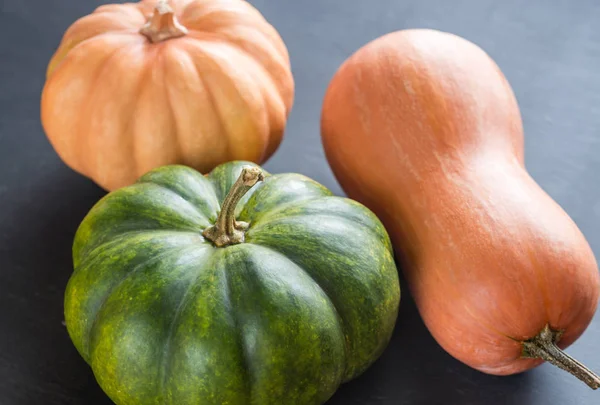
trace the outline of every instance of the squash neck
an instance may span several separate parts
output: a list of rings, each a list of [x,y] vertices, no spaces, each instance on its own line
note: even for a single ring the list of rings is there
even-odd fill
[[[169,4],[169,0],[158,0],[153,14],[145,25],[140,29],[140,33],[148,38],[151,42],[156,43],[170,39],[185,36],[188,32],[187,28],[180,24],[173,9]]]
[[[213,242],[216,247],[224,247],[235,244],[243,243],[245,239],[245,232],[248,228],[249,224],[245,222],[235,220],[235,211],[238,203],[245,194],[255,185],[260,181],[264,180],[264,175],[261,168],[248,166],[243,168],[241,174],[231,188],[222,204],[221,211],[214,225],[205,229],[202,234],[205,238]]]
[[[600,377],[584,365],[561,350],[556,344],[561,337],[562,333],[558,331],[554,331],[547,325],[538,335],[531,339],[522,342],[522,358],[538,358],[548,362],[570,373],[585,383],[594,390],[600,388]]]

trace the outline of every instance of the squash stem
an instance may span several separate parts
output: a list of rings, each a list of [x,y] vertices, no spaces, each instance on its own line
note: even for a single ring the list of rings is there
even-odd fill
[[[532,339],[522,342],[522,358],[540,358],[570,373],[585,383],[594,390],[600,388],[600,377],[584,365],[561,350],[556,344],[560,338],[562,332],[552,331],[548,325],[537,335]]]
[[[173,9],[169,4],[169,0],[158,0],[153,14],[145,25],[140,29],[140,33],[146,36],[151,41],[155,43],[186,35],[188,32],[187,28],[180,24]]]
[[[235,213],[236,207],[241,198],[256,184],[260,181],[264,180],[264,175],[261,168],[248,166],[243,168],[239,177],[233,185],[223,202],[220,213],[214,225],[205,229],[202,235],[207,239],[211,240],[217,247],[222,247],[234,244],[243,243],[245,230],[249,227],[247,223],[235,220]]]

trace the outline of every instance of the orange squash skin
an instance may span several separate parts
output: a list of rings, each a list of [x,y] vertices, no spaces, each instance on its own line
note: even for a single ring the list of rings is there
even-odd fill
[[[598,269],[592,250],[574,222],[533,180],[524,167],[522,122],[515,97],[503,74],[487,54],[475,45],[454,35],[428,30],[407,30],[386,35],[365,46],[346,61],[333,78],[324,101],[321,124],[323,144],[334,174],[348,195],[369,207],[381,218],[391,235],[412,293],[424,322],[438,343],[455,358],[480,371],[498,375],[518,373],[540,364],[542,360],[522,358],[522,342],[537,336],[546,325],[556,331],[564,331],[557,345],[565,349],[586,330],[597,307],[600,284]]]
[[[156,42],[139,32],[155,12],[158,0],[145,0],[138,3],[104,5],[74,23],[67,31],[49,65],[41,102],[41,120],[49,140],[63,161],[74,170],[92,179],[105,189],[112,190],[133,183],[139,176],[156,167],[169,164],[185,164],[205,173],[221,163],[233,160],[264,162],[274,153],[281,141],[288,115],[293,104],[294,86],[287,49],[278,33],[255,8],[243,0],[170,0],[169,4],[179,22],[189,31],[184,35]]]

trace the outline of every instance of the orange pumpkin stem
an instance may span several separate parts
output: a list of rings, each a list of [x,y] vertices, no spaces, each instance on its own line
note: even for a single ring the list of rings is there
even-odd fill
[[[244,222],[235,220],[235,212],[237,204],[246,193],[255,185],[260,181],[264,181],[264,174],[260,168],[256,167],[247,166],[242,169],[241,174],[237,180],[232,186],[229,192],[222,203],[221,211],[214,225],[205,229],[202,235],[207,239],[213,242],[216,247],[223,247],[244,242],[244,235],[250,224]]]
[[[570,373],[588,385],[591,389],[598,389],[600,386],[600,377],[584,365],[561,350],[556,344],[560,338],[562,333],[553,330],[547,325],[537,336],[529,340],[522,342],[523,349],[522,354],[522,358],[540,358]]]
[[[141,28],[140,33],[146,36],[151,41],[155,43],[186,35],[188,32],[187,28],[180,24],[173,9],[170,5],[168,0],[158,0],[153,14],[145,25]]]

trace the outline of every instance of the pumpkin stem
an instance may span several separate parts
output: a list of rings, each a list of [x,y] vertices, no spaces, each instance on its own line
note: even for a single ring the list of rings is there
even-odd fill
[[[552,331],[548,324],[538,335],[531,339],[522,342],[522,358],[538,358],[548,362],[570,373],[585,383],[594,390],[600,388],[600,377],[584,365],[564,352],[556,345],[563,332],[553,331]]]
[[[240,176],[232,186],[229,192],[223,202],[220,213],[214,226],[211,226],[205,229],[202,235],[207,239],[211,240],[217,247],[224,247],[229,245],[243,243],[245,238],[245,232],[250,224],[235,220],[235,213],[236,207],[241,198],[258,182],[264,180],[264,175],[261,169],[257,167],[247,166],[242,169]]]
[[[153,14],[145,25],[140,29],[140,33],[146,36],[151,41],[155,43],[174,38],[180,37],[186,35],[188,32],[187,28],[180,24],[173,9],[169,4],[169,0],[158,0]]]

